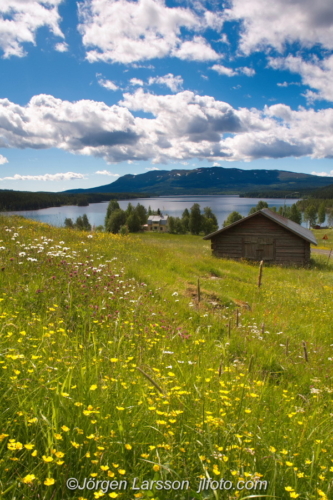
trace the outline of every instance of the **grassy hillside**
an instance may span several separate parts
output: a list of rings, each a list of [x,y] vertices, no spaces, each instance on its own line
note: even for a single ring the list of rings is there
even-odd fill
[[[0,359],[1,395],[0,435],[1,457],[0,462],[2,498],[58,500],[107,498],[155,500],[228,499],[262,498],[311,500],[332,498],[332,417],[333,413],[332,266],[325,257],[316,256],[310,269],[265,267],[261,289],[257,287],[258,266],[212,258],[209,244],[199,237],[149,234],[122,237],[99,233],[90,234],[52,227],[17,217],[0,217]],[[198,492],[200,481],[210,478],[214,487]],[[65,485],[69,478],[76,478],[81,489],[71,490]],[[200,303],[198,299],[198,278],[200,282]]]

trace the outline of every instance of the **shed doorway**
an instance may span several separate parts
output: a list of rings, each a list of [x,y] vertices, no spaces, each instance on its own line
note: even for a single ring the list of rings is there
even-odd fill
[[[243,238],[242,253],[242,257],[246,259],[259,261],[263,260],[266,261],[275,260],[275,239],[272,238],[256,237]]]

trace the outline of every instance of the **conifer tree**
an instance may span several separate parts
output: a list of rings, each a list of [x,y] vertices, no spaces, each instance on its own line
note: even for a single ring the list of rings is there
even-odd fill
[[[202,217],[200,207],[200,205],[196,203],[191,207],[190,212],[189,228],[191,233],[192,234],[196,234],[197,236],[200,232],[202,228]]]
[[[232,211],[227,218],[223,223],[223,227],[225,227],[237,221],[242,219],[243,217],[239,212],[235,211]]]
[[[325,204],[326,203],[322,202],[319,207],[318,212],[318,224],[323,224],[325,222],[326,216],[326,209]]]
[[[121,208],[120,207],[118,201],[115,199],[111,199],[108,205],[106,214],[105,219],[105,227],[107,231],[107,229],[108,221],[114,211]]]

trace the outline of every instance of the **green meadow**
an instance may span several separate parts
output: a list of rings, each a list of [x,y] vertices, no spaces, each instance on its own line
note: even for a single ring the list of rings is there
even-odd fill
[[[314,500],[333,498],[333,385],[333,333],[332,324],[333,266],[326,256],[314,255],[309,269],[264,266],[261,287],[258,287],[258,265],[213,258],[209,243],[193,235],[147,234],[123,236],[94,232],[90,233],[53,227],[21,218],[0,216],[0,381],[1,385],[0,442],[0,498],[52,500],[114,498],[121,500],[232,500],[256,498]],[[322,232],[317,232],[319,245],[329,249],[333,240],[332,231],[327,231],[329,240],[320,240]]]

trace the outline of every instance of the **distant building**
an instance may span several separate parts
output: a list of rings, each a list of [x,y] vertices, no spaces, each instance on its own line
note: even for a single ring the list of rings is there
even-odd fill
[[[168,216],[154,215],[152,215],[148,217],[147,226],[147,230],[149,231],[164,232],[168,232],[169,230],[168,220]]]
[[[255,260],[256,261],[269,261],[281,264],[291,264],[304,265],[308,263],[310,259],[310,244],[317,245],[317,241],[311,231],[290,220],[285,218],[269,209],[265,208],[226,227],[204,237],[205,240],[211,240],[211,247],[214,256],[223,258]]]

